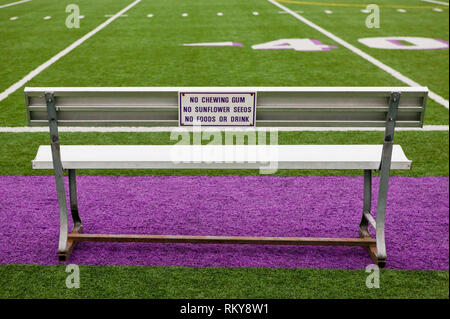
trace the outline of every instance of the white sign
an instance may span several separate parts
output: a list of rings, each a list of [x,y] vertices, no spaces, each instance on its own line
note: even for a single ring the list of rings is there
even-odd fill
[[[179,92],[179,126],[193,126],[197,125],[206,126],[255,126],[256,92]]]

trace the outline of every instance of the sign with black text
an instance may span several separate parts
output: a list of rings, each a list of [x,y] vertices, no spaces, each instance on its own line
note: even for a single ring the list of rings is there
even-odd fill
[[[179,126],[185,126],[255,126],[256,92],[179,92]]]

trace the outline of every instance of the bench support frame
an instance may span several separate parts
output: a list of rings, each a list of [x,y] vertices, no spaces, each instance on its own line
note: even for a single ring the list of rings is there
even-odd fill
[[[74,169],[68,169],[70,206],[73,223],[72,232],[68,234],[68,211],[66,201],[66,193],[64,181],[64,169],[62,165],[59,138],[57,112],[54,94],[46,91],[45,95],[50,133],[52,156],[58,200],[60,220],[58,255],[60,261],[66,261],[78,241],[127,242],[187,243],[206,244],[263,244],[286,245],[317,245],[362,246],[366,249],[374,263],[383,268],[386,263],[385,230],[385,215],[393,145],[393,140],[399,105],[400,93],[396,92],[391,93],[389,101],[389,108],[387,113],[384,140],[380,168],[380,178],[377,202],[376,219],[371,216],[372,184],[372,170],[364,170],[364,194],[362,218],[359,227],[359,238],[324,238],[302,237],[249,237],[227,236],[196,236],[174,235],[132,235],[110,234],[83,234],[83,227],[78,210],[76,180],[76,173]],[[369,226],[375,228],[375,239],[370,235]]]
[[[60,221],[60,226],[58,250],[58,254],[59,260],[66,260],[68,255],[72,252],[76,242],[68,237],[68,211],[66,201],[66,193],[64,181],[64,171],[61,160],[60,145],[57,118],[57,112],[53,93],[50,92],[45,94],[49,125],[51,145],[54,172],[58,198]],[[78,211],[75,170],[69,170],[69,192],[71,208],[71,213],[73,221],[73,228],[71,233],[82,233],[83,228]]]

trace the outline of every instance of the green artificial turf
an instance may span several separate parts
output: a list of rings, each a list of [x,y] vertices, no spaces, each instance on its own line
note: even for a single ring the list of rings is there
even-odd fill
[[[291,16],[279,13],[280,9],[265,0],[143,0],[127,12],[128,17],[119,18],[28,82],[25,86],[407,86],[400,81]],[[122,266],[81,266],[81,289],[67,289],[65,266],[0,265],[0,298],[449,298],[449,271],[423,271],[381,270],[381,289],[368,289],[365,285],[367,273],[361,270],[314,269],[222,268],[152,267]],[[382,6],[397,5],[430,7],[435,5],[421,1],[391,0],[317,0],[315,4],[281,3],[294,10],[303,10],[303,16],[412,79],[449,99],[449,50],[427,50],[415,51],[371,49],[357,41],[360,37],[403,36],[427,37],[449,40],[449,11],[436,12],[429,8],[406,9],[404,14]],[[0,9],[0,93],[81,37],[108,19],[104,14],[115,14],[134,0],[36,0],[30,2]],[[449,132],[400,131],[395,134],[395,143],[400,144],[413,164],[411,171],[392,171],[392,176],[449,176]],[[0,133],[0,175],[52,175],[51,170],[31,170],[31,163],[39,145],[49,145],[49,133]],[[384,132],[354,132],[279,132],[279,144],[381,144]],[[61,144],[173,144],[168,133],[61,133]],[[80,170],[81,175],[257,175],[257,170]],[[285,38],[310,38],[340,48],[322,52],[297,52],[293,50],[252,50],[252,45]],[[27,125],[23,91],[22,87],[0,103],[0,126],[23,126]],[[381,29],[367,29],[364,24],[367,15],[359,11],[364,7],[332,6],[336,3],[364,4],[375,3],[381,5]],[[449,111],[429,98],[425,118],[425,124],[449,124]],[[301,175],[362,175],[360,171],[283,170],[274,174],[278,176]],[[84,15],[79,29],[66,29],[66,6],[73,3],[80,5],[80,14]],[[242,42],[242,47],[183,47],[184,42]],[[15,0],[0,0],[1,6]],[[326,15],[323,10],[333,10],[332,14]],[[51,16],[51,20],[43,20],[43,16]],[[185,11],[189,17],[181,16]]]
[[[422,37],[438,39],[449,41],[449,12],[448,7],[430,3],[421,3],[417,1],[397,0],[393,2],[389,0],[364,1],[358,0],[343,1],[327,0],[318,0],[313,3],[322,3],[322,5],[315,5],[295,4],[296,0],[288,0],[290,3],[279,2],[292,10],[302,10],[301,15],[384,63],[406,76],[433,91],[448,100],[449,96],[449,50],[391,50],[370,48],[359,42],[358,39],[370,37],[386,37],[391,36]],[[330,6],[326,3],[346,3],[362,5],[375,4],[380,5],[380,28],[367,28],[364,23],[368,15],[359,11],[364,7]],[[450,112],[434,101],[429,98],[427,107],[426,124],[448,124]],[[383,8],[390,5],[401,7],[404,5],[406,13],[399,13],[396,8]],[[442,12],[433,11],[430,7],[442,8]],[[332,10],[334,14],[328,15],[323,10]],[[360,76],[361,70],[355,70],[355,76]],[[416,6],[425,8],[408,8],[408,6]]]
[[[2,42],[0,49],[0,92],[2,92],[37,67],[51,58],[107,19],[104,15],[115,13],[127,5],[130,1],[126,0],[117,0],[113,1],[103,0],[90,1],[86,0],[62,0],[58,1],[42,0],[25,3],[0,9],[0,38]],[[67,4],[77,4],[80,9],[80,14],[85,16],[80,22],[80,28],[67,28],[65,22],[68,15],[65,11]],[[69,73],[75,67],[66,65],[65,73]],[[9,19],[14,16],[19,18],[13,21]],[[43,20],[47,16],[51,16],[50,20]],[[23,89],[19,90],[23,93]]]
[[[264,0],[202,0],[190,1],[168,0],[162,1],[150,0],[141,2],[126,12],[127,17],[119,18],[74,50],[59,60],[28,82],[26,86],[405,86],[405,84],[343,47],[323,52],[298,52],[294,50],[253,50],[252,45],[280,39],[295,38],[316,39],[327,45],[338,45],[323,34],[288,15],[279,13],[279,8]],[[0,92],[105,20],[104,13],[115,13],[133,1],[79,1],[81,13],[86,15],[79,29],[66,29],[64,22],[67,15],[64,10],[67,1],[61,1],[56,5],[49,0],[42,0],[33,4],[18,5],[0,11],[0,35],[8,44],[0,48],[0,64]],[[398,34],[402,30],[402,35],[431,36],[448,40],[448,11],[438,13],[431,10],[420,10],[402,15],[395,11],[382,13],[382,28],[375,31],[364,26],[365,15],[357,8],[335,7],[333,15],[326,15],[320,6],[301,7],[307,17],[351,43],[360,47],[395,68],[448,98],[448,50],[386,52],[389,50],[367,50],[356,40],[362,36]],[[0,103],[0,126],[26,126],[23,86]],[[448,110],[430,100],[426,117],[426,124],[448,124]],[[229,41],[242,43],[243,47],[186,47],[181,44],[199,42],[220,42]],[[20,16],[18,21],[8,21],[11,14]],[[52,20],[42,20],[43,15],[53,15]],[[187,17],[180,16],[183,12],[190,13]],[[151,19],[146,16],[150,13],[154,14]],[[217,12],[223,12],[223,16],[217,16]],[[51,41],[45,41],[51,33]],[[252,15],[255,10],[259,15]]]
[[[65,282],[68,275],[65,271],[65,266],[8,265],[2,265],[0,269],[0,298],[449,298],[449,271],[411,271],[383,269],[380,273],[380,288],[366,288],[367,273],[363,270],[311,269],[232,268],[147,267],[133,266],[80,266],[80,288],[67,289]]]
[[[413,161],[412,170],[406,171],[392,171],[393,176],[449,176],[449,137],[448,132],[442,132],[400,131],[395,134],[395,143],[402,146],[407,157]],[[0,133],[0,175],[50,175],[54,173],[49,170],[31,170],[31,161],[35,156],[39,145],[49,145],[49,133]],[[60,133],[61,145],[80,144],[113,144],[150,145],[175,144],[177,140],[171,140],[168,132],[162,133]],[[384,132],[378,131],[374,132],[351,131],[353,132],[279,132],[278,144],[381,144]],[[256,170],[79,170],[79,175],[207,175],[256,175],[260,173]],[[361,175],[362,171],[346,170],[280,170],[275,175],[279,176],[302,175]]]
[[[316,3],[323,3],[323,5],[313,5],[295,4],[296,0],[287,0],[291,3],[286,3],[281,0],[280,3],[294,10],[303,10],[302,15],[317,24],[386,64],[422,85],[427,86],[433,91],[447,99],[449,98],[449,50],[391,50],[370,48],[357,41],[361,38],[397,36],[433,38],[449,41],[449,12],[448,7],[437,4],[417,1],[399,0],[378,0],[374,1],[348,0],[337,1],[333,0],[317,0]],[[364,23],[368,14],[359,11],[364,7],[339,7],[327,6],[328,3],[376,4],[380,5],[380,28],[367,28]],[[394,5],[400,8],[404,5],[406,12],[401,14],[396,8],[385,8],[384,6]],[[430,7],[442,8],[442,12],[433,11]],[[330,16],[324,13],[326,9],[334,11]],[[411,6],[424,8],[407,8]]]

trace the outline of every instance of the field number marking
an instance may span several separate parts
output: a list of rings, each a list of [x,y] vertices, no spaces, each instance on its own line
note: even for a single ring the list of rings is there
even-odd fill
[[[438,39],[417,37],[373,37],[371,38],[364,38],[357,40],[361,43],[371,48],[383,49],[400,50],[428,50],[449,49],[449,44],[447,41]]]
[[[357,39],[359,42],[370,48],[398,50],[428,50],[449,49],[449,44],[447,41],[438,39],[417,37],[373,37]],[[313,51],[328,51],[337,48],[337,46],[324,44],[318,40],[312,39],[280,39],[264,43],[252,45],[252,49],[257,50],[282,50],[291,49],[304,52]],[[209,42],[205,43],[193,43],[183,44],[183,46],[202,47],[219,47],[242,46],[244,45],[242,43],[234,42]]]
[[[277,40],[268,42],[260,44],[253,45],[252,48],[256,50],[273,50],[288,49],[292,49],[298,51],[328,51],[337,48],[337,46],[333,46],[325,45],[318,40],[310,39],[281,39]]]
[[[312,39],[280,39],[274,41],[258,44],[253,45],[251,49],[258,50],[281,50],[292,49],[298,51],[308,52],[317,51],[328,51],[337,48],[337,46],[324,45],[323,43],[318,40]],[[208,42],[206,43],[193,43],[183,44],[183,46],[196,47],[233,47],[231,46],[240,47],[244,44],[237,42]]]

